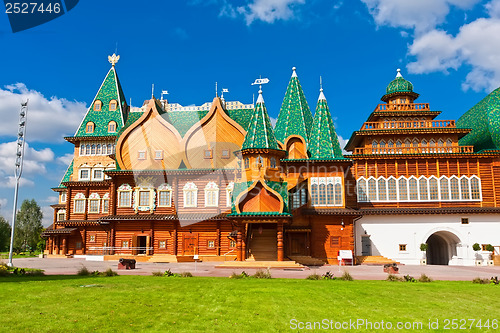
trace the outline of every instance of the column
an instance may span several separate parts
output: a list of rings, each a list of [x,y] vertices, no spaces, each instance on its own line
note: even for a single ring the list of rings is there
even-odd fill
[[[49,236],[47,242],[47,246],[48,254],[52,254],[53,252],[53,236]]]
[[[283,261],[284,259],[283,239],[283,224],[282,222],[278,222],[277,229],[277,260],[279,261]]]
[[[241,226],[238,225],[237,234],[236,251],[237,257],[237,261],[243,261],[242,248],[242,230]]]
[[[67,236],[65,236],[62,240],[62,250],[61,250],[63,255],[66,255],[67,253]]]
[[[174,228],[175,228],[173,232],[173,253],[171,254],[176,255],[177,255],[178,251],[178,236],[177,223],[178,222],[174,221]]]
[[[221,222],[219,221],[217,221],[216,240],[216,245],[215,243],[216,249],[216,255],[219,256],[221,255],[221,237],[220,226]]]

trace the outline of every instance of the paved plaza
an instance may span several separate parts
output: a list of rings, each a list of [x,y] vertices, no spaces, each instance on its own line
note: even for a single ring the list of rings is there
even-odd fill
[[[227,268],[215,268],[222,263],[216,262],[182,263],[165,263],[137,262],[135,270],[118,270],[118,261],[90,261],[74,258],[69,259],[57,258],[23,258],[13,260],[14,266],[20,267],[45,269],[45,275],[69,275],[76,274],[79,269],[84,266],[91,271],[97,270],[102,271],[111,268],[121,275],[150,275],[156,271],[164,271],[168,269],[175,273],[190,272],[196,276],[204,276],[227,277],[234,272],[240,274],[243,270],[251,275],[258,269],[252,268],[239,269]],[[423,273],[435,280],[462,280],[469,281],[476,277],[487,278],[494,276],[500,276],[500,266],[483,266],[479,267],[463,266],[443,266],[429,265],[425,266],[405,265],[399,265],[399,272],[401,276],[408,274],[417,278]],[[323,274],[329,270],[336,276],[340,276],[344,270],[348,271],[354,279],[365,280],[384,280],[387,276],[382,266],[370,266],[366,265],[354,266],[342,266],[327,265],[320,267],[306,267],[302,269],[270,269],[274,278],[294,278],[303,279],[312,273]]]

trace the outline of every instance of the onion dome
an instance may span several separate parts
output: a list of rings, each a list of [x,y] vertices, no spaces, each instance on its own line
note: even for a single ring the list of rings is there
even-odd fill
[[[389,83],[386,89],[386,94],[382,97],[382,101],[386,102],[392,97],[398,95],[409,95],[415,99],[419,96],[417,93],[413,92],[413,84],[409,81],[403,78],[402,74],[400,69],[397,69],[397,74],[395,79]]]

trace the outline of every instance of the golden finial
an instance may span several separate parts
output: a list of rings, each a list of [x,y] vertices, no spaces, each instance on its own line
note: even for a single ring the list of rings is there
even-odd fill
[[[115,54],[114,52],[112,56],[108,56],[108,61],[112,64],[113,68],[118,61],[119,61],[120,57],[120,56]]]

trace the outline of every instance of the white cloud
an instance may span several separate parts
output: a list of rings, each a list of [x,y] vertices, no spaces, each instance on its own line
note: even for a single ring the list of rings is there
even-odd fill
[[[5,198],[0,198],[0,210],[4,210],[5,209],[8,202],[9,201]]]
[[[49,148],[38,150],[31,148],[28,143],[26,143],[23,167],[23,176],[20,183],[21,186],[33,186],[34,182],[28,178],[47,173],[46,163],[54,161],[54,152]],[[3,143],[0,144],[0,187],[14,187],[15,183],[14,173],[15,155],[17,148],[17,144],[14,140],[13,142]]]
[[[298,17],[300,6],[305,4],[305,0],[256,0],[246,1],[246,5],[236,7],[228,1],[224,0],[219,15],[222,16],[227,16],[232,18],[236,18],[240,16],[244,17],[247,25],[251,25],[254,21],[262,21],[270,24],[280,20],[285,21],[299,18]]]
[[[64,155],[57,158],[57,163],[58,163],[62,165],[67,166],[72,162],[74,155],[73,153],[68,153]]]
[[[344,139],[342,136],[338,135],[337,135],[341,149],[343,154],[352,154],[352,153],[345,150],[344,148],[347,144],[349,140],[348,139]]]
[[[414,29],[417,34],[434,28],[444,22],[446,17],[450,11],[450,7],[453,6],[463,9],[469,9],[482,0],[361,0],[367,6],[370,13],[373,17],[377,25],[382,26],[386,25],[393,27],[409,29]]]
[[[500,86],[500,19],[492,18],[480,18],[470,23],[463,25],[457,35],[453,36],[443,31],[433,30],[415,39],[413,43],[409,48],[409,54],[417,59],[408,65],[409,71],[415,73],[427,73],[437,71],[446,72],[450,69],[457,69],[463,65],[470,65],[471,69],[462,85],[463,89],[483,90],[490,91]]]
[[[42,223],[43,227],[47,227],[53,224],[53,217],[54,211],[52,207],[48,206],[42,206],[41,208],[43,216]]]
[[[86,107],[84,103],[62,99],[55,97],[48,99],[39,92],[27,88],[25,84],[21,83],[5,86],[5,89],[0,88],[0,116],[2,120],[0,123],[0,133],[5,136],[17,136],[17,132],[19,116],[20,103],[29,99],[29,107],[27,124],[26,128],[27,132],[26,136],[28,141],[48,142],[61,141],[64,136],[72,135],[78,126],[86,111]]]
[[[408,55],[414,58],[407,66],[409,73],[423,74],[434,72],[441,72],[446,73],[450,70],[466,69],[467,73],[461,88],[465,90],[472,89],[476,91],[483,90],[490,91],[500,86],[500,0],[493,0],[484,5],[485,10],[483,16],[471,22],[463,24],[455,35],[446,30],[445,20],[452,7],[463,11],[467,18],[467,11],[483,0],[361,0],[366,4],[377,25],[407,29],[413,32],[412,36],[413,40],[409,44]]]

